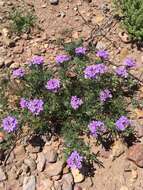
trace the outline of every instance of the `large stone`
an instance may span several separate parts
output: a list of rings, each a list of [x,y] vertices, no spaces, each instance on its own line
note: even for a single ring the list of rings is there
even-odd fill
[[[36,190],[36,180],[35,176],[31,176],[29,177],[25,177],[23,183],[23,190]]]
[[[134,126],[134,129],[138,138],[139,138],[143,137],[143,119],[138,119],[140,120],[132,120],[131,123],[132,121],[132,126]]]
[[[143,144],[135,144],[134,146],[130,147],[127,153],[127,159],[131,160],[132,161],[139,167],[143,168]]]
[[[81,172],[80,174],[80,171],[77,169],[73,169],[75,168],[71,169],[71,170],[74,180],[75,183],[79,183],[83,181],[85,177],[84,176]]]
[[[57,161],[57,157],[58,155],[56,149],[55,151],[55,147],[54,149],[52,145],[50,146],[46,144],[43,149],[43,153],[45,154],[46,160],[48,163],[53,163]]]
[[[0,182],[1,182],[7,179],[6,175],[1,166],[0,169]]]
[[[33,171],[36,169],[36,162],[31,158],[27,159],[25,159],[24,162],[28,167],[29,165],[30,170]]]
[[[125,152],[126,148],[126,147],[123,143],[122,141],[116,141],[112,149],[112,151],[111,156],[110,156],[112,160],[114,160],[119,157]]]
[[[51,177],[53,176],[57,176],[57,175],[61,174],[62,171],[64,166],[64,162],[63,161],[59,161],[53,164],[50,164],[46,169],[46,174]]]
[[[62,180],[62,190],[72,190],[73,188],[74,180],[73,182],[73,177],[70,173],[68,174],[63,175]]]
[[[53,185],[53,181],[48,178],[43,178],[45,179],[40,180],[40,182],[37,188],[37,190],[51,190]]]
[[[44,154],[41,152],[39,154],[38,152],[37,165],[37,170],[41,172],[42,171],[43,171],[46,163],[46,159]]]
[[[29,171],[29,166],[25,165],[27,164],[22,164],[21,168],[23,176],[24,175],[26,175]]]
[[[88,190],[89,188],[90,190],[93,185],[93,182],[91,178],[90,177],[86,177],[84,181],[80,184],[80,187],[84,189],[84,188]]]
[[[54,184],[54,190],[62,190],[62,185],[60,181],[55,181]]]
[[[54,150],[49,149],[51,150],[47,151],[46,156],[47,161],[48,163],[52,163],[56,162],[57,158],[57,152]]]
[[[19,161],[24,159],[25,157],[25,151],[24,146],[20,145],[17,145],[15,149],[14,150],[14,154],[17,160],[19,160]]]
[[[127,172],[131,172],[133,170],[137,170],[137,166],[133,163],[128,160],[127,159],[124,165],[124,171]]]
[[[41,150],[40,146],[32,146],[30,143],[26,148],[26,150],[30,153],[36,153],[40,152],[40,148]]]

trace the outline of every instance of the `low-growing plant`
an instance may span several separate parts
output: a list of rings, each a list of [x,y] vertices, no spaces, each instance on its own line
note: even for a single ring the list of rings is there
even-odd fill
[[[130,121],[127,117],[127,103],[126,98],[132,96],[136,82],[129,73],[129,70],[135,66],[135,62],[132,58],[127,58],[122,66],[120,66],[114,71],[109,65],[109,55],[107,51],[103,50],[97,51],[95,60],[90,59],[87,55],[87,48],[80,46],[80,48],[76,42],[72,44],[66,44],[65,47],[67,54],[59,55],[56,58],[56,74],[54,71],[44,68],[44,58],[41,56],[35,56],[29,61],[27,69],[20,68],[15,70],[9,76],[1,87],[2,97],[0,107],[3,113],[0,115],[2,122],[2,126],[1,130],[4,130],[7,136],[15,134],[20,130],[21,134],[25,126],[28,127],[33,134],[44,134],[48,133],[57,134],[63,137],[64,141],[64,150],[67,163],[69,167],[81,169],[83,164],[90,164],[94,161],[97,161],[96,155],[90,151],[90,145],[85,141],[84,137],[89,138],[91,137],[97,139],[97,143],[106,144],[106,140],[113,139],[116,137],[124,137],[128,136],[133,132]]]
[[[126,29],[133,39],[139,40],[143,40],[143,1],[141,0],[112,0],[114,1],[116,6],[120,9],[121,9],[121,13],[123,17],[123,23]]]
[[[34,12],[30,12],[19,10],[20,9],[16,9],[12,10],[10,14],[10,18],[12,22],[12,23],[11,27],[13,31],[19,34],[19,33],[28,32],[29,32],[32,27],[34,26],[36,18],[33,13]]]

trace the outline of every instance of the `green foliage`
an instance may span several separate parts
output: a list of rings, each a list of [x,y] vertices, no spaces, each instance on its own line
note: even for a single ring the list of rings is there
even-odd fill
[[[32,12],[22,11],[18,9],[14,9],[14,11],[13,9],[10,15],[10,19],[12,20],[12,30],[17,33],[29,32],[31,28],[32,27],[34,26],[36,18],[33,14]]]
[[[131,36],[134,39],[139,40],[143,40],[143,1],[141,0],[118,0],[120,1],[114,0],[115,4],[118,8],[120,7],[122,15],[123,15],[123,23],[128,32]]]
[[[77,150],[82,155],[83,155],[87,162],[91,162],[96,160],[96,156],[90,150],[90,146],[85,142],[83,137],[89,137],[89,132],[88,125],[91,120],[102,120],[107,128],[107,132],[97,140],[101,141],[106,139],[110,136],[112,139],[117,135],[125,136],[130,130],[126,129],[126,133],[121,133],[117,131],[115,123],[118,118],[123,115],[127,115],[126,107],[128,107],[124,97],[130,92],[134,93],[132,89],[136,82],[130,76],[126,79],[117,77],[112,70],[95,80],[85,79],[83,75],[83,72],[86,66],[94,63],[90,61],[90,57],[84,56],[75,56],[74,51],[78,44],[74,43],[75,44],[65,45],[65,48],[72,57],[71,61],[67,62],[58,66],[56,75],[52,70],[46,69],[42,66],[30,66],[26,75],[20,81],[20,86],[19,84],[19,80],[15,79],[6,80],[7,85],[1,85],[1,96],[8,102],[2,101],[0,104],[3,113],[0,117],[2,118],[9,113],[17,117],[22,127],[28,126],[33,133],[45,134],[50,132],[58,134],[64,138],[65,148],[65,152],[66,158],[73,150]],[[37,98],[44,100],[44,111],[40,115],[36,116],[31,113],[26,109],[21,109],[19,105],[21,97],[27,99],[27,100]],[[45,88],[46,82],[50,79],[57,77],[60,78],[61,86],[60,90],[56,93],[50,92]],[[112,92],[113,98],[104,104],[102,104],[99,98],[99,92],[106,88]],[[77,95],[75,96],[81,97],[84,103],[78,110],[73,110],[70,104],[71,97]],[[14,90],[14,94],[17,98],[14,102],[14,110],[11,111],[11,107],[8,100],[11,93],[10,87],[13,83],[17,87]],[[97,63],[101,63],[108,64],[108,61],[105,61],[98,59]]]
[[[70,55],[75,55],[75,50],[74,52],[75,48],[76,48],[81,46],[83,41],[82,40],[81,38],[80,40],[79,40],[75,42],[75,41],[68,43],[64,44],[64,48],[66,52],[67,51]]]

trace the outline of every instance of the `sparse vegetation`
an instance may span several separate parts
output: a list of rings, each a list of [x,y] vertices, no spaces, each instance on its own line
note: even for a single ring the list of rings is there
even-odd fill
[[[123,22],[124,26],[130,35],[131,35],[132,39],[139,40],[143,40],[143,1],[141,0],[118,0],[120,1],[114,0],[115,3],[117,8],[121,10],[121,16],[123,16]]]
[[[12,22],[12,23],[11,27],[13,32],[15,32],[19,34],[25,32],[29,32],[32,27],[34,26],[36,19],[36,18],[33,13],[33,12],[26,11],[22,10],[24,11],[17,9],[13,9],[15,10],[12,10],[10,14],[10,18]]]

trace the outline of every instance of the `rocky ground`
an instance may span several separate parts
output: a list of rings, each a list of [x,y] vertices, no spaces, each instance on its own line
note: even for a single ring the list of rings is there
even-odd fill
[[[143,183],[142,179],[143,175],[143,148],[142,139],[141,137],[140,142],[129,148],[124,144],[120,141],[116,141],[111,150],[105,151],[102,147],[96,148],[93,142],[92,151],[96,153],[100,150],[100,155],[99,159],[103,162],[103,166],[95,165],[96,170],[94,172],[91,176],[85,176],[77,170],[70,171],[65,165],[64,159],[61,159],[62,152],[61,143],[59,139],[53,138],[50,140],[48,140],[43,137],[43,147],[41,144],[34,146],[23,141],[18,142],[16,146],[9,156],[5,166],[0,165],[0,189],[5,190],[47,190],[97,190],[103,189],[106,190],[110,189],[113,190],[141,190],[143,187]]]
[[[118,20],[113,17],[113,9],[110,0],[59,0],[59,3],[55,5],[53,0],[0,0],[0,67],[1,71],[11,70],[25,64],[34,55],[41,55],[45,56],[47,65],[54,68],[54,60],[56,55],[63,51],[60,45],[61,41],[68,42],[79,39],[81,36],[84,40],[86,45],[92,41],[96,48],[104,48],[109,50],[111,59],[117,64],[121,63],[126,56],[131,56],[137,60],[138,66],[132,73],[142,81],[142,66],[143,62],[142,53],[142,48],[138,49],[136,45],[130,43],[126,35],[123,35]],[[141,116],[135,126],[138,133],[138,140],[133,146],[129,147],[120,141],[115,142],[109,151],[105,151],[102,147],[98,147],[91,141],[93,153],[100,153],[99,159],[103,164],[103,166],[95,165],[94,175],[88,176],[81,174],[76,170],[69,171],[62,157],[62,146],[61,139],[53,137],[49,139],[42,137],[42,143],[38,143],[34,146],[24,139],[18,142],[8,158],[6,163],[1,162],[0,169],[0,190],[73,190],[130,190],[143,190],[143,131],[143,121]],[[34,10],[37,17],[37,25],[30,34],[24,34],[19,37],[11,33],[9,27],[10,23],[9,18],[9,13],[13,7],[22,7]]]

